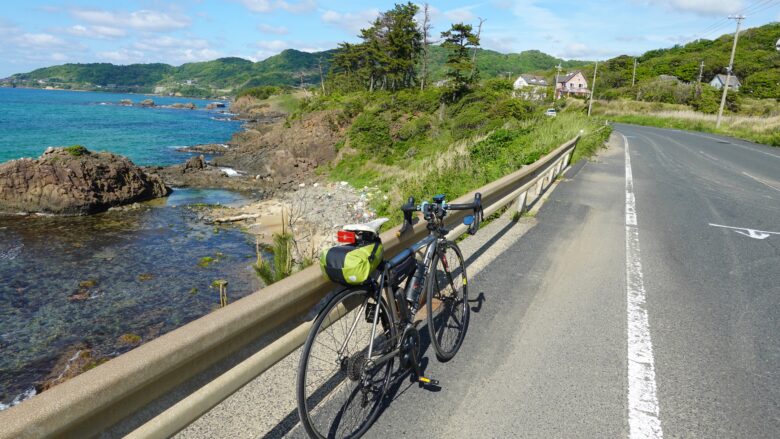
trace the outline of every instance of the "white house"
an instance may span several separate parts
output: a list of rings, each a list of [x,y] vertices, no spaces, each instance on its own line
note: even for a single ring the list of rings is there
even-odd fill
[[[533,101],[547,98],[547,81],[543,76],[529,75],[519,75],[513,85],[515,92],[515,96]]]
[[[726,83],[727,75],[722,74],[718,74],[710,81],[710,85],[720,90]],[[741,86],[739,79],[735,76],[731,76],[729,82],[729,87],[737,92]]]
[[[528,86],[539,86],[546,87],[548,84],[544,77],[526,74],[520,76],[514,81],[513,88],[516,90],[521,89]]]

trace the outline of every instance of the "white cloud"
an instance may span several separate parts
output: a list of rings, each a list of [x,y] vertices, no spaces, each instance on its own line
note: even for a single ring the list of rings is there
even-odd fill
[[[272,12],[276,10],[284,10],[293,13],[303,13],[315,11],[318,4],[313,0],[300,0],[295,2],[291,2],[282,0],[241,0],[241,3],[252,12],[259,13],[265,13]]]
[[[159,37],[142,39],[134,44],[133,47],[139,50],[153,51],[163,49],[206,49],[210,47],[209,41],[202,39],[194,39],[192,38],[182,39],[169,36],[161,36]]]
[[[266,23],[262,23],[257,26],[258,30],[265,33],[281,35],[287,34],[289,31],[287,27],[281,26],[274,26]]]
[[[515,48],[518,44],[518,40],[516,37],[507,35],[495,35],[487,34],[482,36],[480,43],[482,47],[489,49],[507,53],[515,51]]]
[[[461,7],[444,12],[445,17],[453,22],[462,22],[467,23],[473,21],[477,18],[472,12],[473,7]]]
[[[86,22],[97,25],[116,28],[129,28],[144,31],[165,31],[185,28],[190,25],[190,19],[185,16],[174,16],[164,12],[149,10],[141,10],[130,12],[119,12],[96,9],[73,9],[69,11],[73,17]]]
[[[146,60],[143,52],[137,50],[121,49],[116,50],[99,52],[96,54],[99,60],[122,64],[129,64],[143,62]]]
[[[676,11],[694,13],[694,14],[710,16],[724,16],[738,12],[744,9],[745,4],[744,0],[732,0],[728,1],[718,0],[655,0],[651,2],[644,0],[640,2],[646,5],[662,5],[668,8]]]
[[[0,36],[11,35],[18,33],[19,32],[19,28],[12,23],[7,21],[0,17]]]
[[[190,38],[177,38],[169,36],[160,36],[162,37],[148,38],[139,40],[130,47],[129,51],[143,54],[145,59],[154,60],[162,60],[167,63],[177,64],[182,63],[213,60],[222,56],[220,52],[212,48],[210,42],[204,39]]]
[[[292,46],[289,42],[281,40],[273,40],[269,41],[259,41],[255,43],[256,46],[267,51],[272,51],[279,52],[286,49],[290,48]]]
[[[380,12],[377,8],[373,8],[353,13],[341,13],[331,10],[327,10],[322,14],[321,19],[326,24],[337,26],[351,33],[357,34],[362,28],[367,28],[379,16]]]
[[[22,33],[22,34],[12,39],[18,45],[16,46],[28,48],[38,48],[40,49],[65,46],[67,43],[59,37],[46,33]]]
[[[585,57],[591,54],[591,51],[588,46],[582,43],[578,43],[574,42],[567,45],[563,50],[561,54],[564,58],[580,58]]]
[[[127,33],[124,29],[108,26],[97,25],[91,26],[75,25],[65,29],[65,32],[75,36],[97,39],[110,39],[124,37]]]

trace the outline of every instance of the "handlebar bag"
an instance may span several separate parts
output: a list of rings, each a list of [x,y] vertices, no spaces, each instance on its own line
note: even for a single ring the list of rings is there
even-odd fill
[[[382,261],[383,247],[381,242],[377,241],[363,245],[350,245],[336,246],[322,251],[320,258],[320,266],[324,277],[330,281],[344,285],[360,285],[367,281],[370,275]]]

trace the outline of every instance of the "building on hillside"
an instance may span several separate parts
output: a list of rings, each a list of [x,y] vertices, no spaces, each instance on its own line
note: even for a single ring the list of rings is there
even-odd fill
[[[586,96],[590,94],[587,82],[581,71],[575,71],[557,79],[556,88],[556,100],[562,96]]]
[[[548,82],[544,77],[526,74],[520,76],[513,82],[514,96],[528,100],[542,100],[546,99]]]
[[[721,89],[725,84],[727,80],[727,75],[723,74],[718,74],[710,81],[710,85],[717,89]],[[731,76],[729,82],[729,87],[733,90],[738,91],[741,86],[741,82],[739,80],[736,76]]]

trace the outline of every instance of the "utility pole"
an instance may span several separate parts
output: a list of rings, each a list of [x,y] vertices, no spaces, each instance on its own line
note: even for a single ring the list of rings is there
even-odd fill
[[[637,58],[634,58],[633,70],[632,81],[632,88],[635,84],[636,73],[637,63]]]
[[[723,87],[723,92],[717,119],[716,122],[716,128],[719,128],[720,125],[725,104],[728,90],[730,84],[731,76],[733,69],[733,65],[741,23],[745,19],[745,15],[740,15],[736,16],[729,16],[728,19],[735,19],[737,23],[730,59],[728,68],[727,69],[727,75],[726,82]]]
[[[591,115],[591,112],[594,95],[595,92],[598,63],[598,61],[596,61],[594,69],[593,83],[592,85],[589,103],[588,108],[588,117],[592,116]]]
[[[700,64],[700,69],[698,77],[698,84],[701,85],[701,82],[703,77],[703,73],[704,61],[702,60]]]
[[[322,57],[319,57],[318,61],[321,84],[321,86],[322,94],[325,95],[326,93],[324,81],[323,69],[322,64]]]
[[[698,98],[701,94],[701,84],[703,76],[703,72],[704,62],[703,59],[700,63],[700,68],[698,77],[697,86],[695,92],[695,97]]]
[[[557,72],[555,77],[554,92],[554,100],[555,100],[559,99],[557,90],[558,88],[558,83],[559,77],[562,67],[560,61],[558,65],[556,68],[557,68]]]

